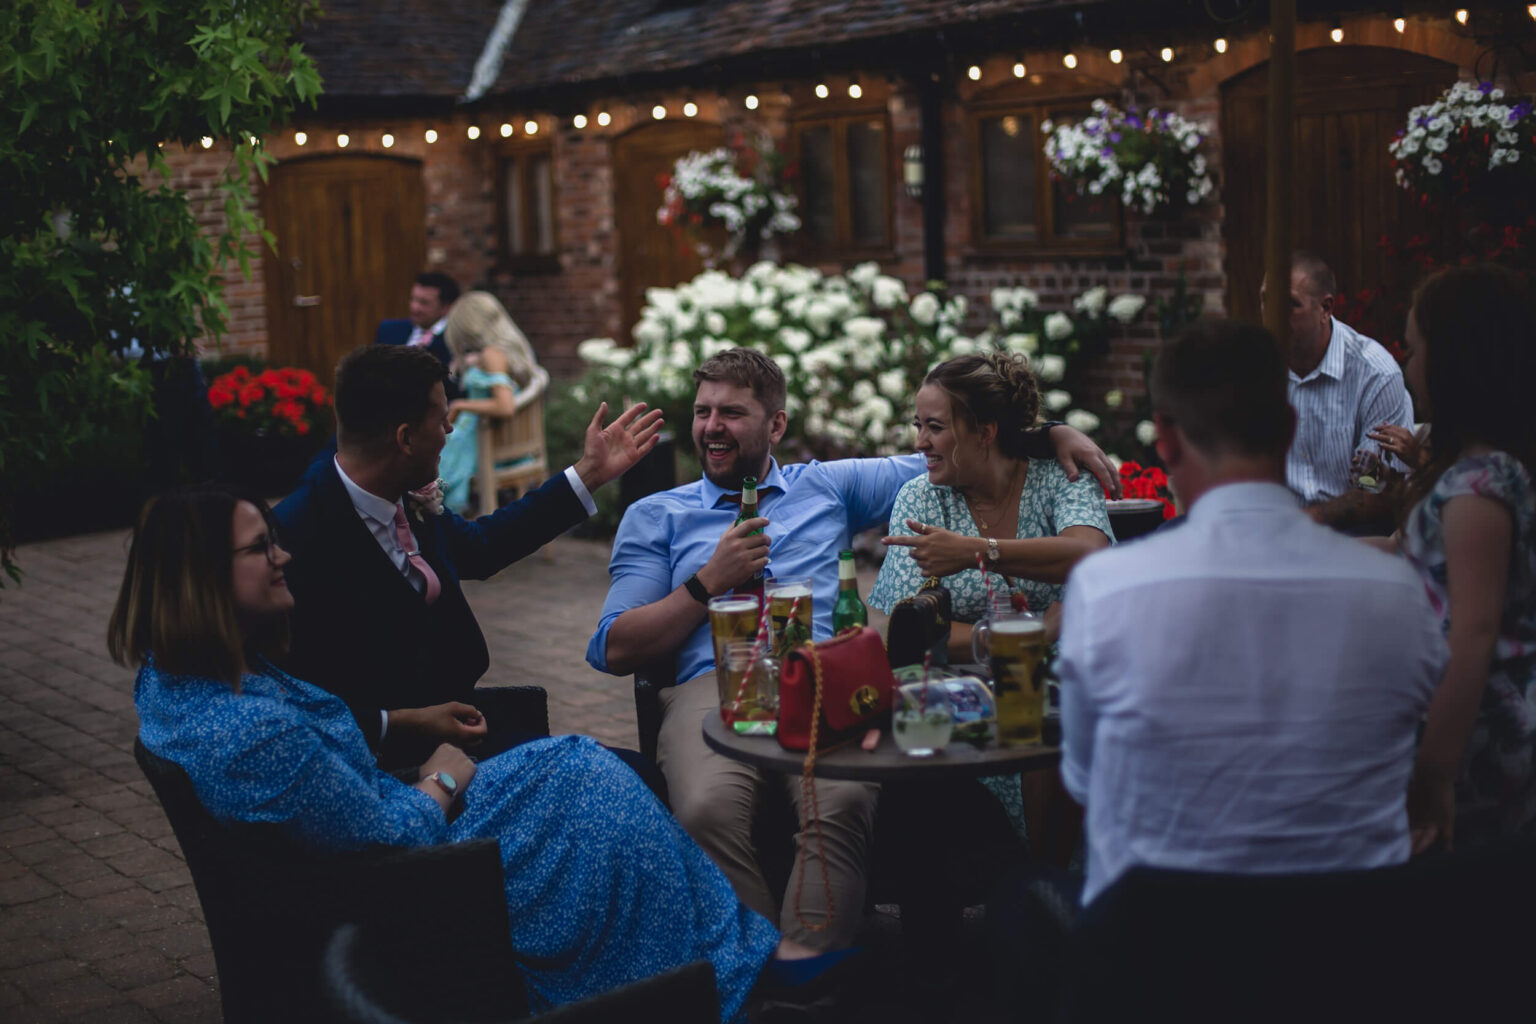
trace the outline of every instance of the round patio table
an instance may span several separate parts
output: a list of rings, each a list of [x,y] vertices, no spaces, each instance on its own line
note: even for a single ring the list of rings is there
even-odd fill
[[[1060,759],[1060,747],[1043,745],[1004,747],[993,745],[981,748],[962,742],[951,742],[943,751],[926,758],[914,758],[901,753],[888,731],[882,731],[879,744],[873,751],[865,751],[855,742],[816,755],[815,776],[823,778],[887,783],[904,782],[928,783],[957,779],[1027,772],[1056,766]],[[717,714],[705,715],[703,730],[705,742],[715,751],[731,759],[771,771],[797,776],[803,770],[805,752],[784,749],[774,737],[736,735]]]

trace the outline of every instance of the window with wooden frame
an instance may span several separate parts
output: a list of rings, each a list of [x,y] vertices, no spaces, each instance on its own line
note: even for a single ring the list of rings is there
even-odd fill
[[[1052,180],[1044,146],[1043,122],[1071,123],[1091,113],[1091,97],[1077,96],[1047,100],[993,100],[972,105],[968,111],[973,241],[976,251],[1061,256],[1112,254],[1123,250],[1123,221],[1118,195],[1080,195],[1073,184]]]
[[[499,264],[503,269],[523,273],[550,273],[560,271],[557,246],[552,144],[545,142],[519,142],[503,145],[498,154],[497,203]]]
[[[892,243],[890,187],[893,177],[888,116],[884,108],[796,119],[790,125],[792,153],[798,166],[799,214],[803,224],[798,236],[802,250],[818,258],[852,259],[889,253]]]

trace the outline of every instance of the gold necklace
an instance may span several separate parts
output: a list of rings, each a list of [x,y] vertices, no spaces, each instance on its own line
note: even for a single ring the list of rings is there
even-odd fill
[[[978,511],[978,507],[974,498],[962,489],[961,494],[968,506],[974,521],[977,525],[982,536],[988,536],[993,524],[990,520],[982,518]],[[997,516],[1009,507],[1008,496],[1012,494],[1014,489],[1010,479],[1010,486],[1004,497],[1003,501],[988,513],[992,516]],[[1019,496],[1015,495],[1012,503],[1016,509]],[[1021,482],[1020,491],[1023,487]]]

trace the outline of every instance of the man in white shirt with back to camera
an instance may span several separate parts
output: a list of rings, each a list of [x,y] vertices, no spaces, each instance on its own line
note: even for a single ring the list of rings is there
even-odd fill
[[[1286,455],[1296,417],[1286,398],[1286,364],[1274,337],[1261,327],[1209,320],[1190,328],[1161,351],[1151,382],[1158,453],[1189,512],[1182,528],[1090,556],[1076,567],[1067,590],[1060,650],[1064,783],[1086,812],[1088,856],[1082,901],[1086,905],[1133,865],[1233,873],[1290,873],[1372,868],[1407,861],[1410,849],[1405,796],[1414,757],[1415,733],[1448,655],[1422,586],[1406,563],[1312,522],[1286,487]]]

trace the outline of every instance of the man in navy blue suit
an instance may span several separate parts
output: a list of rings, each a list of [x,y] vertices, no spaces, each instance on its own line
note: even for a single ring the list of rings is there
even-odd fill
[[[473,704],[474,686],[490,665],[486,642],[459,583],[462,578],[485,579],[594,513],[591,492],[632,466],[655,445],[662,413],[634,405],[605,427],[606,402],[588,425],[581,460],[527,496],[477,520],[466,521],[437,501],[420,501],[409,492],[434,485],[441,451],[453,427],[448,421],[443,365],[418,346],[370,346],[350,353],[337,368],[333,401],[339,424],[337,454],[314,462],[298,489],[276,508],[284,545],[294,556],[284,576],[297,601],[286,668],[345,699],[384,766],[417,764],[442,741],[483,750],[506,744],[484,743],[487,734],[518,728],[518,723],[487,722]]]
[[[375,345],[404,345],[426,348],[446,367],[450,367],[452,356],[445,340],[445,329],[448,312],[461,293],[458,283],[446,273],[428,271],[418,275],[411,289],[408,318],[381,321],[376,332]],[[458,396],[456,383],[451,376],[444,382],[450,400]]]

